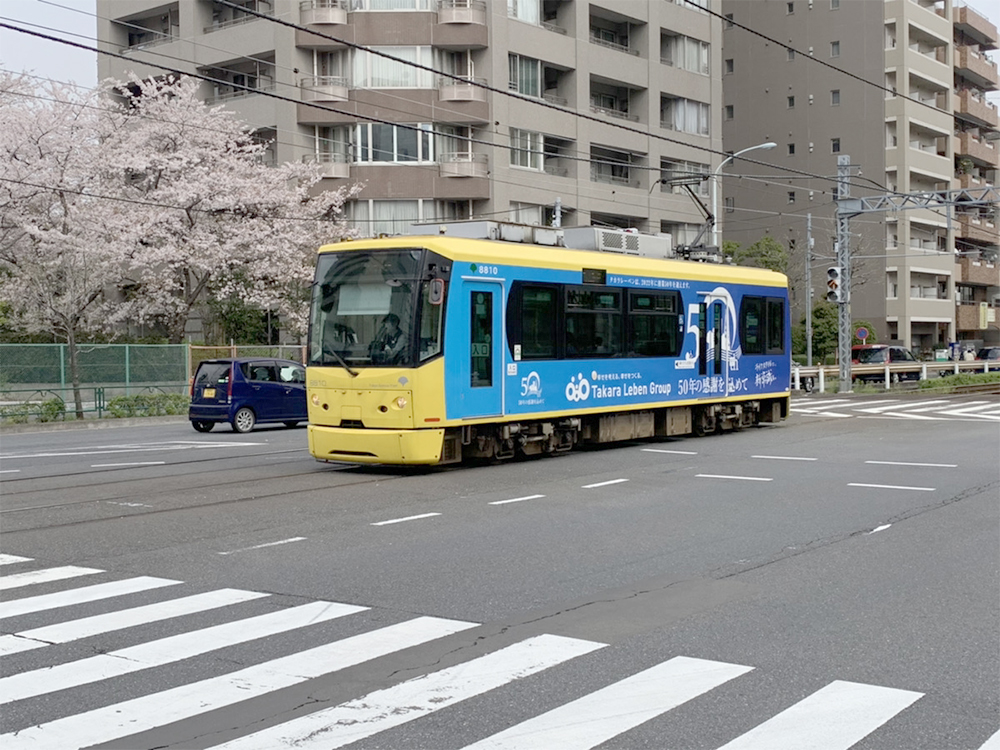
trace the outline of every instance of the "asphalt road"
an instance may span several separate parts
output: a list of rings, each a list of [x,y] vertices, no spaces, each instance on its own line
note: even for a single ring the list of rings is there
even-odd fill
[[[3,614],[0,743],[3,747],[297,747],[414,748],[502,747],[927,749],[1000,748],[1000,406],[994,397],[870,397],[797,399],[797,414],[784,424],[697,439],[642,441],[546,459],[425,471],[318,464],[306,453],[304,428],[197,434],[183,422],[96,430],[5,434],[0,447],[0,610]]]

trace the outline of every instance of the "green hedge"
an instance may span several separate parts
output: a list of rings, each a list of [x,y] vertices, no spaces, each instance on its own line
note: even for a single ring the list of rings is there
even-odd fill
[[[11,423],[27,423],[31,421],[46,422],[58,421],[65,419],[66,409],[65,404],[61,398],[55,397],[42,402],[22,402],[14,404],[10,404],[0,407],[0,420]]]
[[[106,410],[109,417],[116,418],[157,416],[187,414],[189,403],[189,395],[183,394],[148,393],[128,396],[118,396],[107,402]]]

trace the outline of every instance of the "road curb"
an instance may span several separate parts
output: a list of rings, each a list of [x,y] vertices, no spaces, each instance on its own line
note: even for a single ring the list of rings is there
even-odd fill
[[[87,430],[149,425],[170,424],[182,424],[189,421],[185,415],[167,415],[169,416],[104,419],[91,419],[50,422],[46,423],[8,424],[0,426],[0,434],[17,434],[62,431]]]

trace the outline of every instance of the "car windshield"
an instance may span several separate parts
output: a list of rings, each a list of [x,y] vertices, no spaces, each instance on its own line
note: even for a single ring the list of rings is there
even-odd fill
[[[869,349],[861,350],[858,354],[858,361],[862,364],[867,364],[882,363],[888,360],[888,349],[883,348],[881,349]]]
[[[309,365],[384,366],[412,366],[416,339],[415,322],[416,299],[421,289],[422,250],[406,248],[386,251],[324,253],[319,256],[313,293],[309,354]]]

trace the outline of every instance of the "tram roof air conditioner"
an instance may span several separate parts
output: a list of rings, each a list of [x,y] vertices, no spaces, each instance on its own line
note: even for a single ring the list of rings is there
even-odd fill
[[[641,234],[634,230],[613,229],[589,226],[591,227],[570,227],[562,229],[565,235],[565,246],[569,248],[581,249],[658,258],[675,258],[672,246],[672,239],[670,235],[657,235]]]

